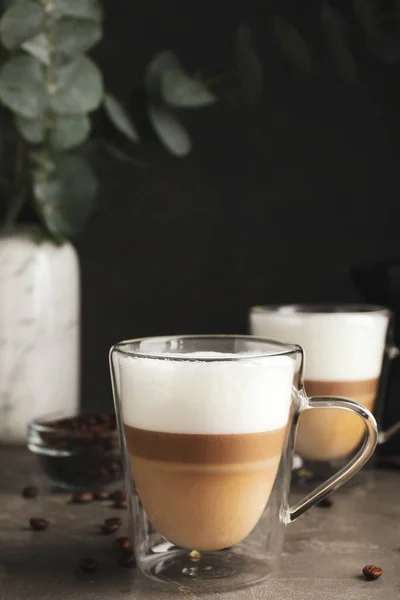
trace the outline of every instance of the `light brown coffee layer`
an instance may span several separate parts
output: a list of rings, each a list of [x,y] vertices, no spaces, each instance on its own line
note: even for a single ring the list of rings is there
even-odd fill
[[[220,464],[225,463],[229,464],[250,462],[264,460],[277,454],[277,447],[279,455],[285,428],[282,428],[266,432],[260,432],[248,434],[229,434],[217,435],[165,433],[140,429],[125,425],[125,435],[129,453],[146,459],[180,463]]]
[[[296,450],[301,457],[307,460],[318,461],[326,461],[337,460],[345,458],[355,451],[362,439],[365,431],[365,427],[360,417],[348,411],[332,408],[305,410],[300,417],[296,440]],[[339,396],[355,400],[371,411],[373,410],[377,393],[379,380],[375,379],[344,382],[305,380],[305,389],[308,396]]]
[[[224,435],[202,435],[174,434],[145,431],[125,426],[126,439],[133,473],[142,503],[151,522],[164,537],[176,545],[198,550],[218,550],[239,542],[249,534],[257,523],[268,501],[275,479],[281,456],[285,435],[285,428],[264,433]]]

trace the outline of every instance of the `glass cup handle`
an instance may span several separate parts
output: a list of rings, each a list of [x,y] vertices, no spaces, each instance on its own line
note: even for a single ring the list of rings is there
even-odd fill
[[[351,411],[360,417],[363,421],[366,429],[364,440],[362,446],[351,460],[333,476],[328,479],[307,495],[299,502],[288,509],[284,519],[286,523],[292,522],[324,498],[330,493],[340,487],[362,468],[374,452],[377,442],[378,435],[376,422],[374,417],[369,410],[358,403],[349,399],[336,397],[314,397],[307,399],[301,389],[298,393],[303,404],[303,410],[330,408],[338,408]]]
[[[383,444],[387,442],[394,435],[400,431],[400,421],[393,425],[385,431],[380,431],[378,435],[378,444]],[[388,357],[391,362],[396,359],[400,356],[400,349],[394,345],[392,345],[387,348]]]

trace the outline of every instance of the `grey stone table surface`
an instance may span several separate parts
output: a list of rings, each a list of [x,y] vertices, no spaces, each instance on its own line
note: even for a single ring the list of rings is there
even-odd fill
[[[121,567],[111,546],[112,537],[99,535],[99,525],[107,516],[122,515],[106,503],[94,503],[86,505],[70,504],[68,495],[49,493],[50,484],[40,473],[34,457],[24,450],[0,448],[0,600],[172,600],[181,594],[161,590],[132,569]],[[256,587],[220,595],[223,600],[340,600],[400,600],[400,472],[373,471],[364,474],[361,484],[343,489],[335,494],[333,507],[326,509],[316,507],[287,528],[280,572],[273,578]],[[359,575],[364,564],[375,564],[383,568],[384,574],[378,581],[367,582]],[[76,561],[83,556],[91,556],[99,560],[99,571],[89,574],[79,572]],[[45,516],[51,523],[49,530],[34,533],[27,527],[30,516]],[[28,500],[21,497],[20,491],[27,483],[40,486],[41,493],[36,499]],[[207,600],[208,594],[200,597]]]

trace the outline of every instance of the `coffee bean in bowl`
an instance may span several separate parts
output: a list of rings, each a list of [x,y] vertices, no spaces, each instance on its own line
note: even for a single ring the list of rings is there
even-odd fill
[[[110,488],[115,488],[122,480],[122,472],[119,446],[115,415],[111,412],[98,412],[96,413],[85,413],[74,416],[59,414],[51,414],[42,418],[36,419],[29,425],[28,434],[28,448],[37,455],[38,461],[46,475],[59,487],[75,491],[104,491]]]

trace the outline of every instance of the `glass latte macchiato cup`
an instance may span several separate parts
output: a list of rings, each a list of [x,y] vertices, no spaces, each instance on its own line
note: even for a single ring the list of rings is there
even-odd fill
[[[337,305],[313,304],[307,305],[255,306],[250,311],[250,330],[253,335],[278,338],[287,342],[300,344],[305,351],[305,391],[309,395],[346,397],[357,401],[370,411],[374,411],[381,379],[382,366],[386,348],[386,340],[392,312],[384,307],[359,304]],[[325,476],[353,453],[360,444],[363,436],[363,424],[352,414],[333,409],[324,411],[307,411],[301,415],[296,440],[296,451],[305,462],[306,469],[318,476]]]
[[[246,336],[221,336],[175,336],[126,341],[115,345],[110,352],[111,375],[124,464],[132,541],[139,570],[152,579],[191,591],[224,591],[248,586],[262,581],[276,570],[282,546],[285,527],[356,473],[373,453],[377,438],[376,423],[370,412],[354,401],[336,398],[309,398],[305,395],[302,378],[303,353],[300,346]],[[295,434],[300,413],[323,413],[333,406],[353,414],[364,430],[364,440],[357,453],[343,468],[294,506],[289,506],[288,499]]]

